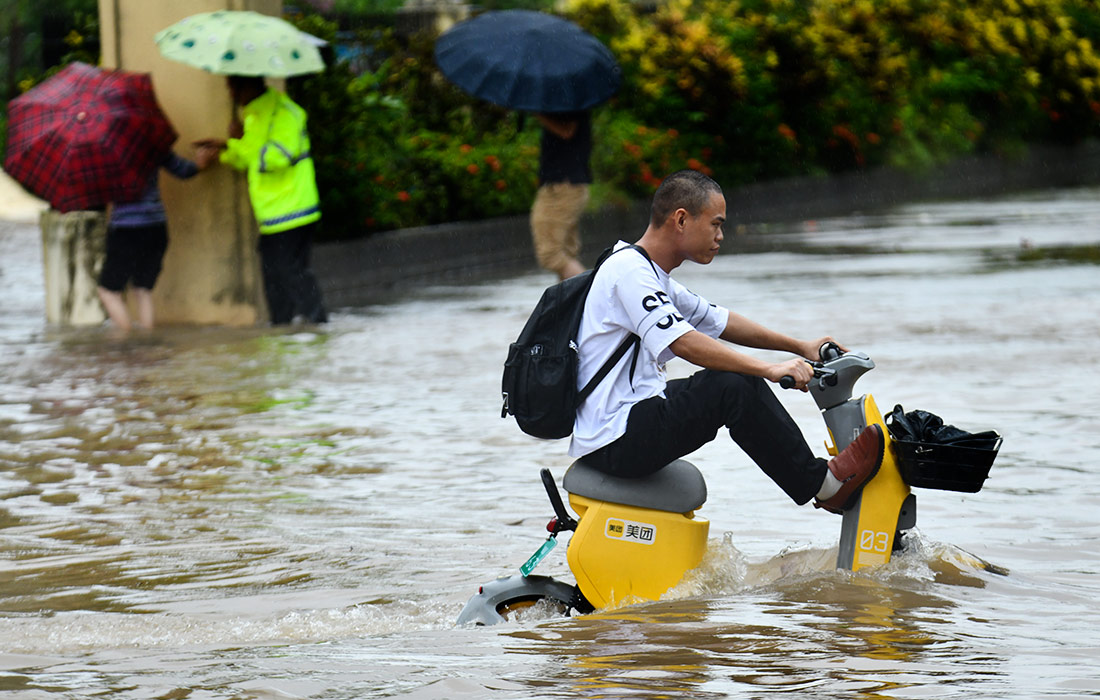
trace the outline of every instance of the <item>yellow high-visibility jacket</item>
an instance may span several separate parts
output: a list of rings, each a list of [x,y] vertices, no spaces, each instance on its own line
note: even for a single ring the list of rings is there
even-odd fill
[[[230,139],[220,157],[222,163],[238,170],[246,170],[251,204],[262,234],[278,233],[317,221],[321,216],[314,167],[310,152],[310,142],[306,127],[306,112],[285,94],[269,87],[265,93],[241,108],[243,135],[240,139]]]

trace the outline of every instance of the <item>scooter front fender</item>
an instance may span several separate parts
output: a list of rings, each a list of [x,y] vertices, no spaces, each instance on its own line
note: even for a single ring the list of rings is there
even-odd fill
[[[915,526],[916,504],[909,487],[903,480],[895,459],[892,442],[883,417],[872,396],[864,395],[862,402],[864,425],[878,424],[883,432],[885,446],[882,464],[877,474],[864,486],[853,507],[844,512],[837,561],[838,568],[856,571],[866,567],[885,564],[890,560],[898,531]]]
[[[575,587],[547,576],[533,575],[527,576],[513,575],[499,578],[480,587],[478,593],[469,600],[457,619],[456,624],[494,625],[505,621],[505,617],[500,613],[502,609],[523,602],[535,602],[545,599],[556,601],[568,610],[573,602]]]

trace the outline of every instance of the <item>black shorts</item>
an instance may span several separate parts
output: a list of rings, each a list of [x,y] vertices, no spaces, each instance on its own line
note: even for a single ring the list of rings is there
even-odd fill
[[[122,292],[130,282],[136,287],[152,289],[162,269],[162,261],[169,241],[166,224],[155,224],[150,226],[118,228],[112,227],[108,229],[106,248],[106,258],[101,271],[99,281],[100,286],[115,292]]]

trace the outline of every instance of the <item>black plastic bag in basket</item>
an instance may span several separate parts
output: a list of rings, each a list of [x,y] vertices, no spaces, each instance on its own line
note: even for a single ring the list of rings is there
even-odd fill
[[[919,409],[906,412],[899,403],[885,418],[892,439],[903,441],[930,444],[951,445],[976,449],[993,449],[1000,437],[995,431],[986,431],[978,433],[969,433],[953,426],[945,424],[941,418],[929,412]]]

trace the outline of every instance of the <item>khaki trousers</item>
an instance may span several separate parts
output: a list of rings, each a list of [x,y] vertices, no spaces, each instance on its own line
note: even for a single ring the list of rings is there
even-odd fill
[[[554,183],[543,185],[538,189],[530,217],[530,223],[536,258],[540,266],[561,275],[566,266],[578,257],[580,249],[579,220],[589,199],[589,188],[587,184]]]

